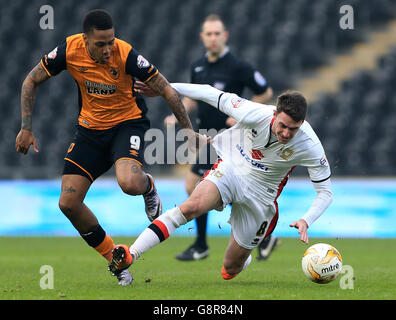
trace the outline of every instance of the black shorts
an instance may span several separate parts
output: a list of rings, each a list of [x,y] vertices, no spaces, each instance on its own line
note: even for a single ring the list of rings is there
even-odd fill
[[[65,159],[63,174],[78,174],[86,177],[92,182],[111,168],[116,161],[122,158],[133,159],[143,166],[144,162],[144,137],[145,133],[150,127],[150,121],[146,118],[141,119],[129,120],[121,123],[112,128],[105,130],[93,130],[77,125],[77,130],[74,138],[68,149]]]
[[[204,176],[207,171],[211,169],[213,165],[217,162],[218,158],[218,157],[213,147],[209,144],[207,144],[206,147],[202,147],[197,157],[196,162],[191,168],[191,172],[192,172],[200,176]]]

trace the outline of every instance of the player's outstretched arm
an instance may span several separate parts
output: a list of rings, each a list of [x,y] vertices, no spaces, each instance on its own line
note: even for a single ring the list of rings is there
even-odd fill
[[[134,85],[135,90],[139,93],[148,97],[157,97],[158,95],[157,93],[153,91],[150,87],[143,82],[140,81],[136,81]],[[187,113],[189,114],[197,108],[197,102],[187,97],[182,98],[182,102],[184,106]],[[164,119],[164,123],[165,127],[177,125],[178,121],[174,114],[168,116]]]
[[[188,99],[187,109],[186,107],[187,112],[196,108],[197,107],[196,102],[193,106],[192,103],[196,100],[200,100],[205,102],[213,106],[216,106],[218,101],[219,96],[224,92],[217,89],[208,85],[195,84],[179,83],[172,83],[171,86],[178,93],[184,97],[184,99]],[[159,95],[156,90],[142,82],[136,80],[134,87],[137,92],[144,95],[148,97],[155,97]]]
[[[197,102],[187,97],[183,97],[182,101],[187,113],[190,114],[192,111],[197,109]],[[178,122],[178,121],[174,114],[173,114],[164,118],[164,123],[165,127],[170,127],[175,126]]]
[[[195,100],[200,100],[210,105],[233,118],[239,122],[241,122],[248,126],[257,126],[266,117],[273,117],[273,109],[269,108],[263,108],[263,104],[256,103],[242,98],[235,94],[221,91],[209,85],[197,84],[175,83],[171,83],[172,87],[180,94]]]
[[[168,103],[173,113],[177,119],[180,124],[182,128],[193,129],[190,119],[182,102],[178,94],[170,85],[166,78],[160,73],[159,74],[146,83],[153,91],[164,98]]]
[[[28,75],[25,79],[22,85],[21,96],[21,112],[22,118],[21,125],[21,129],[17,136],[15,144],[16,151],[26,155],[31,145],[33,145],[34,151],[38,152],[37,144],[32,131],[32,117],[37,87],[42,83],[50,77],[48,75],[40,63],[39,62]]]
[[[152,90],[163,97],[168,103],[173,113],[183,129],[188,129],[187,136],[187,140],[189,148],[193,151],[197,151],[201,147],[209,142],[209,137],[194,132],[190,119],[186,110],[178,94],[162,74],[159,74],[146,83]]]
[[[299,221],[295,221],[289,226],[297,228],[300,235],[300,240],[308,244],[308,229],[312,224],[315,221],[320,217],[332,202],[331,182],[329,178],[324,181],[313,183],[317,193],[316,197],[314,201],[309,209]]]
[[[219,98],[224,92],[206,84],[198,84],[176,83],[172,83],[171,85],[179,94],[187,97],[194,100],[200,100],[214,107],[218,107]]]

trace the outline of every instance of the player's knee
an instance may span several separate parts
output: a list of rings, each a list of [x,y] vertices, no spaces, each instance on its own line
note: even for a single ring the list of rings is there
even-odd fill
[[[76,213],[78,205],[81,205],[82,204],[73,199],[61,197],[59,200],[58,205],[61,211],[68,217],[72,216],[75,211]]]
[[[128,179],[130,180],[123,179],[125,180],[118,181],[121,189],[126,194],[134,196],[136,195],[140,195],[144,193],[146,188],[147,188],[145,179]]]
[[[203,213],[204,213],[202,202],[200,200],[196,199],[189,198],[188,200],[184,202],[181,206],[183,214],[185,215],[188,220],[191,220],[197,217]]]

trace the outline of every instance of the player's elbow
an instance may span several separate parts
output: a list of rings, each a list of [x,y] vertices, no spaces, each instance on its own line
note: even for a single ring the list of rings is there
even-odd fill
[[[38,85],[29,74],[25,79],[22,84],[22,91],[30,90],[33,89],[37,88]]]
[[[34,93],[38,87],[41,83],[41,82],[34,78],[30,73],[25,79],[22,84],[22,92],[29,92]]]

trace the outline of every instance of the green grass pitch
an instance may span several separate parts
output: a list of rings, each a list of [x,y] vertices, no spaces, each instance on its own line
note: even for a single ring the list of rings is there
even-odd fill
[[[131,268],[135,280],[130,287],[120,287],[107,270],[107,262],[78,237],[50,237],[46,238],[0,237],[1,254],[0,263],[0,300],[7,300],[114,300],[293,300],[304,299],[326,300],[330,299],[377,300],[396,300],[396,280],[394,273],[396,262],[394,251],[396,247],[396,239],[310,239],[310,244],[325,242],[334,245],[342,255],[344,265],[350,265],[353,269],[353,289],[342,289],[340,285],[341,275],[332,283],[320,285],[306,279],[301,269],[301,257],[307,247],[296,238],[281,238],[281,243],[272,254],[268,261],[256,262],[256,250],[251,265],[234,279],[226,281],[221,278],[221,270],[224,252],[228,242],[228,238],[218,237],[209,237],[211,253],[208,258],[195,262],[180,262],[174,259],[175,255],[192,243],[193,238],[177,237],[171,238],[144,254]],[[45,265],[53,267],[53,288],[42,289],[39,283],[50,284],[43,277],[49,276],[48,270],[40,274],[40,268]],[[114,237],[115,242],[131,244],[134,238]]]

